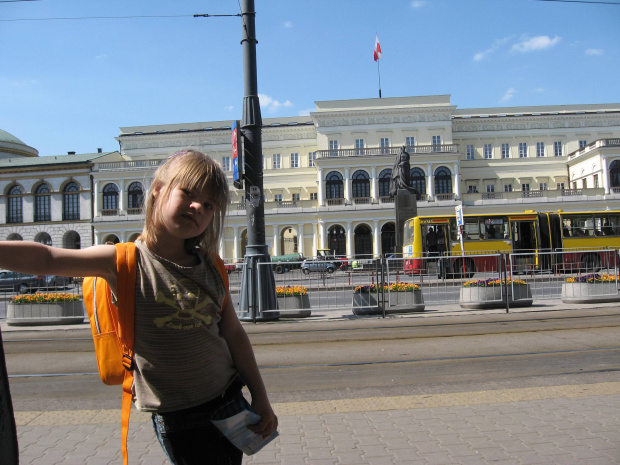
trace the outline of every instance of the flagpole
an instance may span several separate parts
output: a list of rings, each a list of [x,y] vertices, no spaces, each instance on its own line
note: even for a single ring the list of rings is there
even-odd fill
[[[380,72],[380,59],[377,60],[378,69],[378,73],[379,89],[379,98],[382,98],[381,89]]]

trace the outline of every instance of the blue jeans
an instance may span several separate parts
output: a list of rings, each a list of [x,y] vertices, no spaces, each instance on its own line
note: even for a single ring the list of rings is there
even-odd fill
[[[241,465],[243,453],[221,434],[217,428],[211,423],[211,419],[218,419],[224,404],[224,409],[247,405],[239,387],[233,386],[223,395],[203,405],[174,412],[160,414],[154,413],[152,417],[153,425],[159,441],[172,464],[177,465]],[[226,413],[224,417],[230,415]]]

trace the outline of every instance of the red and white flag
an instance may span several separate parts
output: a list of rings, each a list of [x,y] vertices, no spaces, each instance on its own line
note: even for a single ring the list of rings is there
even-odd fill
[[[381,47],[379,42],[378,35],[376,37],[374,49],[374,61],[378,61],[381,57]]]

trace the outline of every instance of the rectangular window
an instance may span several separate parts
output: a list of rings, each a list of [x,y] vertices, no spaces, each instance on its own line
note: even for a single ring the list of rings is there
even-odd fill
[[[564,190],[565,188],[565,183],[563,182],[559,183],[556,183],[556,189],[559,190]]]
[[[539,183],[539,190],[544,191],[548,190],[548,183],[544,182],[543,183]]]
[[[586,189],[588,187],[587,184],[587,179],[584,178],[582,181],[582,188]]]
[[[281,155],[279,154],[274,154],[272,157],[272,168],[275,169],[280,169],[281,167]]]
[[[466,159],[469,160],[473,160],[474,158],[475,148],[474,150],[474,145],[467,145],[466,150]]]
[[[580,149],[586,146],[587,145],[587,141],[585,140],[580,140],[579,143],[579,149]]]
[[[222,167],[223,171],[227,172],[231,170],[230,165],[230,158],[229,156],[225,156],[223,157],[222,158]]]
[[[594,174],[593,177],[594,184],[594,188],[598,188],[599,186],[599,178],[598,174]]]
[[[475,185],[468,185],[468,188],[467,193],[478,193],[477,186]]]
[[[484,149],[484,158],[487,159],[492,159],[493,157],[493,153],[492,144],[484,144],[483,151]]]
[[[504,143],[502,144],[501,145],[501,158],[503,159],[510,158],[510,146],[508,143]]]
[[[390,144],[389,138],[380,138],[380,145],[381,149],[380,153],[383,154],[389,154],[389,150]]]
[[[356,155],[363,155],[364,151],[363,150],[365,147],[365,143],[364,139],[356,139],[355,142]]]
[[[277,202],[282,202],[282,194],[275,194],[274,197],[274,201]]]
[[[300,201],[300,194],[298,193],[293,193],[292,196],[292,200],[293,202],[297,202]]]
[[[486,187],[486,192],[489,193],[494,193],[495,191],[494,186],[495,188],[494,184],[487,184]]]
[[[291,153],[290,156],[290,167],[293,168],[299,168],[299,153]]]
[[[439,135],[433,135],[432,138],[433,151],[440,151],[441,149],[441,136]]]
[[[521,190],[525,192],[526,192],[530,191],[530,187],[529,183],[522,183],[521,186]]]
[[[329,145],[330,155],[331,156],[338,156],[338,155],[337,151],[339,146],[338,141],[339,140],[329,140],[328,145]]]
[[[513,191],[512,184],[505,184],[504,187],[504,192],[511,192]]]
[[[554,156],[559,157],[559,156],[563,156],[563,152],[562,143],[561,141],[555,141],[554,144]]]
[[[309,167],[313,167],[315,166],[316,158],[316,152],[309,152],[308,155],[308,165]]]
[[[545,155],[545,147],[543,142],[537,142],[536,147],[536,156],[539,157],[544,157]]]
[[[415,146],[415,137],[406,137],[406,146],[411,147]]]
[[[318,200],[318,193],[314,192],[310,193],[310,200]]]
[[[519,157],[521,158],[525,158],[528,156],[527,147],[527,143],[522,142],[518,144],[519,152]]]

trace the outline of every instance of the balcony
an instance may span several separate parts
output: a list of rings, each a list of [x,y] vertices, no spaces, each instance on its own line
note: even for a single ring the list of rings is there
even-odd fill
[[[395,156],[400,153],[401,147],[378,147],[374,148],[358,148],[330,150],[317,150],[317,159],[323,158],[342,157],[361,157],[384,156]],[[458,144],[443,144],[441,145],[418,145],[405,147],[405,150],[412,156],[426,154],[458,153]]]
[[[611,147],[620,147],[620,139],[603,139],[597,140],[567,155],[569,161],[586,154],[592,151],[600,148]]]

